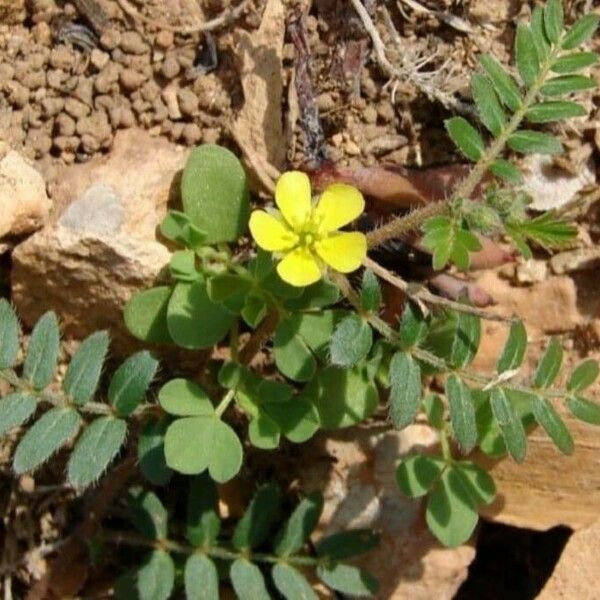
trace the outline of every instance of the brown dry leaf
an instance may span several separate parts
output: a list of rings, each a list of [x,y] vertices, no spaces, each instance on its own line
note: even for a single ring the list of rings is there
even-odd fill
[[[283,93],[282,62],[285,27],[285,11],[281,0],[268,0],[259,29],[251,33],[244,31],[239,32],[237,38],[237,48],[240,76],[244,93],[245,103],[232,127],[232,132],[243,153],[246,164],[259,186],[271,193],[274,191],[274,182],[284,164],[286,156],[286,143],[282,121],[282,103]]]

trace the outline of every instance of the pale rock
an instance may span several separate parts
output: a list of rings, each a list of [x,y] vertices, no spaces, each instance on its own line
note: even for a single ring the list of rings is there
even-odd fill
[[[548,266],[545,260],[527,259],[521,264],[517,265],[516,270],[516,278],[519,283],[534,283],[542,281],[546,279],[548,271]]]
[[[401,494],[395,481],[395,467],[403,456],[434,447],[437,443],[437,434],[427,426],[414,424],[399,432],[379,427],[357,427],[338,432],[333,436],[319,436],[307,447],[303,448],[303,463],[302,488],[307,490],[318,489],[323,491],[325,499],[324,510],[315,536],[328,535],[344,529],[365,527],[379,530],[381,537],[380,545],[357,562],[377,577],[381,586],[376,598],[395,600],[409,598],[413,600],[452,599],[467,575],[468,567],[475,555],[474,547],[465,545],[453,549],[443,548],[428,530],[424,520],[422,501],[408,499]],[[324,460],[324,455],[330,456],[330,461]]]
[[[17,152],[10,150],[0,159],[0,238],[8,235],[12,236],[30,233],[41,227],[47,219],[52,206],[47,194],[44,180],[41,174]],[[3,152],[0,148],[0,157]]]
[[[170,258],[170,251],[156,240],[156,229],[166,212],[178,173],[185,163],[187,151],[136,129],[117,134],[114,150],[110,155],[59,170],[50,188],[60,217],[50,225],[18,246],[13,252],[12,298],[23,321],[30,326],[47,310],[55,310],[61,320],[62,330],[66,337],[81,338],[99,329],[110,329],[113,351],[121,355],[135,347],[135,342],[127,332],[122,319],[123,306],[133,293],[156,284],[162,277]]]
[[[600,264],[600,248],[596,246],[588,248],[584,248],[562,252],[553,256],[550,260],[550,266],[553,272],[557,274],[561,274],[587,270],[596,269]]]
[[[538,600],[553,600],[566,599],[591,600],[598,597],[598,574],[600,570],[600,521],[590,527],[575,533],[570,537],[552,574],[541,592],[537,597]]]

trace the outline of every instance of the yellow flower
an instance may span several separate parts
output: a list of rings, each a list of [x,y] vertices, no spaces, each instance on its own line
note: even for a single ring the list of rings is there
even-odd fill
[[[325,189],[316,205],[312,201],[310,182],[307,175],[298,171],[290,171],[281,176],[276,184],[275,201],[279,210],[268,212],[257,210],[251,214],[249,225],[251,233],[258,246],[267,251],[278,253],[284,256],[276,267],[280,277],[289,284],[299,287],[310,285],[320,279],[327,265],[337,271],[347,273],[358,269],[366,255],[367,245],[365,236],[359,232],[338,232],[337,230],[357,218],[364,211],[364,200],[361,193],[354,187],[346,184],[332,184]]]

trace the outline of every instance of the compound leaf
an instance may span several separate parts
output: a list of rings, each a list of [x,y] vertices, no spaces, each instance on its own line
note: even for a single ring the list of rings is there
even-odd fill
[[[482,155],[484,148],[484,142],[481,136],[478,132],[467,120],[462,117],[453,117],[444,121],[444,124],[449,135],[453,141],[466,157],[473,161],[477,161]]]
[[[83,488],[97,480],[118,453],[125,439],[127,428],[126,421],[109,416],[104,416],[96,419],[86,428],[78,440],[68,462],[68,479],[71,485],[77,488]]]
[[[553,136],[545,133],[531,130],[518,130],[510,136],[507,143],[510,148],[518,152],[526,154],[536,153],[543,154],[560,154],[563,150],[562,144]]]
[[[158,361],[151,356],[149,352],[143,351],[130,356],[117,370],[112,378],[108,391],[108,397],[111,403],[115,408],[119,416],[125,416],[131,414],[143,400],[154,377],[158,368]]]
[[[373,340],[372,330],[369,324],[356,314],[351,314],[343,319],[337,326],[331,339],[330,350],[331,360],[332,364],[343,367],[353,367],[363,360],[367,355],[371,348]]]
[[[471,79],[471,88],[474,99],[478,109],[479,115],[483,123],[486,127],[493,135],[498,136],[501,132],[506,121],[506,117],[495,91],[493,87],[487,78],[479,73],[475,73]]]
[[[477,441],[477,428],[475,414],[475,409],[469,388],[455,375],[450,375],[447,380],[445,389],[449,404],[451,421],[454,433],[463,453],[468,454],[474,447]]]
[[[567,33],[563,39],[562,48],[566,50],[574,49],[592,37],[596,30],[600,19],[600,15],[596,14],[589,14],[580,18]]]
[[[37,398],[26,392],[16,392],[6,396],[0,400],[0,436],[4,435],[8,431],[23,424],[34,414],[37,404]]]
[[[562,345],[558,339],[553,337],[538,365],[534,378],[534,385],[538,388],[547,388],[553,383],[558,375],[562,365],[563,355]]]
[[[185,564],[184,577],[185,591],[187,600],[219,600],[219,581],[217,569],[214,563],[208,556],[200,554],[192,554],[187,560]]]
[[[596,84],[595,80],[589,77],[578,75],[564,75],[562,76],[553,78],[545,82],[540,90],[541,94],[552,97],[595,88]]]
[[[321,493],[316,492],[309,495],[298,504],[288,519],[275,537],[274,546],[274,552],[279,556],[288,556],[295,553],[300,550],[307,541],[318,523],[323,507],[323,497]]]
[[[130,333],[138,339],[146,342],[166,344],[173,342],[167,326],[167,311],[173,288],[169,286],[160,286],[135,293],[126,304],[123,313],[125,324]]]
[[[140,600],[166,600],[170,597],[174,585],[175,575],[175,567],[171,557],[165,550],[158,549],[153,551],[145,562],[137,571],[137,589],[139,594]]]
[[[33,470],[42,464],[60,448],[75,436],[82,422],[81,418],[77,412],[70,408],[53,408],[40,417],[22,438],[16,449],[13,461],[13,469],[17,475]]]
[[[518,24],[515,41],[515,52],[517,67],[523,83],[529,88],[535,81],[540,69],[537,51],[532,32],[526,25]]]
[[[317,567],[317,574],[320,580],[329,587],[344,594],[355,597],[370,597],[378,591],[379,585],[376,579],[367,572],[357,567],[341,563],[337,563],[331,566],[321,566]]]
[[[516,111],[521,105],[522,101],[518,86],[514,80],[492,56],[488,55],[482,55],[479,60],[492,84],[501,102],[512,111]]]
[[[60,342],[60,335],[57,317],[53,312],[47,312],[39,319],[32,332],[27,349],[27,354],[23,369],[24,376],[32,385],[36,389],[41,390],[52,381],[57,365]]]
[[[381,306],[382,298],[381,286],[377,277],[370,269],[365,269],[362,279],[361,292],[361,303],[364,310],[372,312],[377,312]]]
[[[19,349],[20,327],[16,313],[10,304],[6,299],[2,298],[0,300],[0,369],[4,369],[11,368],[15,363],[17,359]]]
[[[316,546],[316,551],[319,556],[327,557],[333,561],[338,561],[352,558],[369,551],[379,544],[379,537],[376,533],[369,529],[353,529],[332,534],[320,539]]]
[[[509,335],[504,346],[502,353],[497,363],[497,371],[499,374],[519,368],[522,364],[527,346],[527,333],[524,325],[522,321],[518,320],[512,322],[510,329]]]
[[[490,401],[492,412],[501,432],[506,445],[507,450],[516,462],[521,462],[525,459],[526,451],[526,434],[521,420],[512,405],[505,391],[499,388],[495,388],[491,390]]]
[[[245,559],[240,558],[234,561],[230,568],[230,576],[233,587],[239,600],[269,600],[271,597],[266,587],[263,575],[257,566]]]
[[[479,347],[481,332],[481,322],[479,317],[475,315],[463,312],[457,312],[456,323],[456,328],[451,349],[450,361],[453,366],[462,368],[471,363],[475,356]]]
[[[271,572],[274,583],[277,589],[286,600],[318,600],[318,597],[305,577],[295,568],[290,565],[283,563],[276,563],[273,567]]]
[[[418,412],[421,404],[421,374],[419,365],[410,354],[403,352],[396,352],[390,362],[389,375],[391,384],[390,397],[390,413],[393,424],[398,429],[402,429],[412,423]]]
[[[567,384],[567,389],[571,392],[576,392],[581,391],[587,388],[595,382],[600,372],[600,368],[598,362],[594,359],[587,359],[582,362],[575,368],[570,377]]]
[[[575,396],[568,398],[566,403],[569,410],[576,418],[587,423],[595,425],[600,425],[600,405],[582,397]]]
[[[170,381],[163,386],[159,392],[158,397],[161,406],[168,414],[179,416],[210,416],[214,414],[214,408],[206,391],[195,383],[185,379],[179,378]]]
[[[84,340],[68,366],[62,385],[64,392],[78,405],[82,405],[91,400],[96,391],[100,378],[109,343],[108,332],[96,332]]]
[[[140,470],[144,477],[151,483],[155,485],[163,485],[168,482],[172,475],[171,469],[167,466],[164,453],[164,439],[169,423],[165,417],[160,419],[150,419],[143,425],[138,438],[138,462]]]
[[[558,58],[552,66],[552,71],[559,73],[571,73],[578,70],[595,65],[598,61],[598,54],[594,52],[576,52]]]
[[[557,43],[563,30],[564,22],[564,18],[562,4],[562,0],[548,0],[543,10],[544,24],[546,34],[549,40],[553,43]]]
[[[585,116],[587,112],[584,107],[574,102],[564,101],[548,101],[535,104],[530,107],[526,114],[528,120],[533,123],[543,123],[561,120],[569,118]]]
[[[550,402],[546,399],[536,395],[533,402],[533,413],[536,420],[549,436],[560,451],[564,454],[569,455],[573,453],[574,449],[574,443],[571,435],[567,427],[562,419]]]
[[[496,159],[491,164],[489,168],[492,173],[510,183],[521,183],[523,180],[523,176],[517,167],[510,162],[503,159]]]
[[[273,484],[266,484],[258,489],[245,513],[238,523],[234,531],[232,540],[233,546],[239,550],[249,550],[261,544],[268,536],[279,515],[281,499],[281,491],[279,487]]]
[[[403,494],[410,498],[417,498],[426,495],[435,484],[441,475],[446,465],[442,459],[419,454],[407,458],[402,461],[397,468],[396,473],[396,481]]]

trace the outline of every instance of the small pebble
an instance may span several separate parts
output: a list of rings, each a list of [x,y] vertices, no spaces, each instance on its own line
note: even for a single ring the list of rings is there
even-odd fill
[[[202,133],[199,126],[194,123],[189,123],[185,125],[182,133],[182,137],[187,145],[194,145],[199,142],[202,136]]]
[[[378,116],[377,110],[371,105],[368,105],[363,112],[363,118],[365,122],[371,124],[375,124],[377,120]]]
[[[104,94],[110,92],[114,84],[118,81],[121,68],[120,66],[114,63],[110,62],[97,75],[94,82],[94,86],[97,92]]]
[[[159,32],[156,36],[155,41],[156,46],[161,49],[165,50],[169,48],[173,45],[174,40],[174,36],[172,32],[164,30]]]
[[[68,98],[65,103],[65,111],[72,116],[78,119],[87,116],[91,112],[89,106],[82,102],[74,98]]]
[[[61,112],[64,107],[64,99],[56,97],[49,97],[51,98],[46,98],[41,101],[41,105],[43,113],[45,117],[52,117],[57,115]]]
[[[47,83],[50,88],[57,90],[59,90],[68,76],[62,69],[52,69],[47,72]]]
[[[100,39],[100,43],[103,48],[110,51],[116,48],[119,44],[121,39],[121,35],[119,31],[115,30],[106,30],[102,35]]]
[[[149,80],[143,85],[140,91],[141,96],[144,100],[152,102],[160,95],[160,88],[157,83],[153,80]]]
[[[61,113],[56,117],[55,124],[56,128],[58,132],[61,136],[73,136],[75,132],[76,127],[76,123],[74,119],[65,113]]]
[[[180,88],[177,92],[177,96],[180,112],[185,116],[191,117],[197,114],[199,101],[197,97],[192,90],[185,88]]]
[[[22,80],[23,85],[32,90],[40,88],[46,86],[46,76],[45,71],[39,70],[37,71],[30,71]]]
[[[169,118],[173,120],[177,120],[181,119],[182,115],[178,104],[176,87],[172,86],[168,86],[162,90],[162,97],[168,110]]]
[[[50,56],[50,65],[55,68],[66,70],[70,70],[75,61],[75,57],[72,51],[68,47],[64,46],[59,46],[52,49]]]
[[[52,34],[51,29],[48,23],[42,21],[36,24],[32,29],[32,33],[34,38],[37,43],[46,46],[50,46],[52,42]]]
[[[127,31],[122,34],[119,46],[125,52],[131,54],[143,54],[149,51],[149,48],[139,33],[135,31]]]
[[[165,78],[170,80],[174,78],[180,73],[181,69],[180,65],[176,58],[173,54],[167,54],[161,66],[160,72]]]
[[[120,74],[119,78],[122,88],[126,91],[130,92],[136,90],[143,84],[146,79],[145,75],[136,71],[132,69],[124,69]]]
[[[96,48],[94,48],[90,54],[90,63],[99,71],[103,69],[108,63],[110,59],[110,55],[108,53]]]

